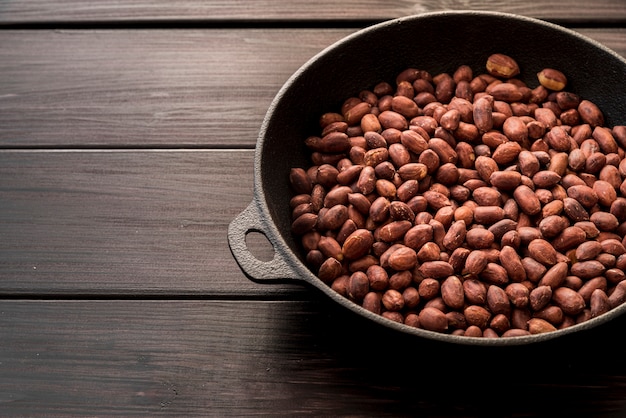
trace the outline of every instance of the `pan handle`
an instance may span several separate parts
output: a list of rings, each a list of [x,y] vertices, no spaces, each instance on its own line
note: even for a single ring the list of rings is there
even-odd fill
[[[296,280],[299,276],[278,251],[276,251],[276,245],[265,230],[264,224],[261,218],[261,213],[255,200],[253,200],[246,209],[239,214],[230,224],[228,230],[228,238],[230,250],[239,266],[247,277],[251,280],[259,282],[286,282]],[[274,256],[272,260],[268,261],[262,261],[256,258],[248,249],[246,242],[247,233],[256,232],[263,234],[271,243],[274,249]]]

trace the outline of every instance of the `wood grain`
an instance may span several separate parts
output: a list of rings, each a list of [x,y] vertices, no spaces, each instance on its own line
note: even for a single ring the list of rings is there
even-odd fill
[[[253,147],[263,118],[274,96],[293,72],[322,49],[354,31],[354,29],[298,29],[254,30],[233,29],[229,30],[144,30],[0,31],[0,147],[125,147],[218,147],[222,148]],[[582,33],[626,56],[626,29],[580,29]]]
[[[298,285],[256,285],[243,275],[230,253],[226,238],[228,225],[252,200],[253,151],[203,150],[187,151],[64,151],[0,151],[0,294],[131,295],[191,295],[199,297],[211,295],[254,297],[284,294],[303,289]],[[270,246],[259,241],[249,247],[261,260],[271,258],[273,252]]]
[[[449,0],[420,0],[416,1],[402,0],[383,1],[379,0],[364,0],[347,2],[335,2],[327,0],[315,2],[301,1],[271,1],[267,0],[255,1],[205,2],[193,0],[186,0],[173,2],[165,0],[150,0],[116,1],[95,0],[88,2],[77,0],[31,0],[27,2],[13,0],[4,2],[0,11],[0,22],[4,24],[43,22],[153,22],[208,22],[212,23],[240,21],[248,22],[265,21],[312,21],[317,20],[340,21],[367,20],[376,21],[420,13],[445,10],[483,10],[513,13],[563,22],[623,21],[626,17],[626,8],[622,0],[597,0],[581,14],[579,7],[580,2],[574,0],[558,1],[554,0],[546,1],[536,0],[520,2]]]
[[[622,319],[609,328],[555,344],[507,350],[438,345],[422,340],[406,338],[349,315],[313,295],[308,301],[3,301],[0,313],[2,340],[0,347],[0,410],[4,416],[251,416],[423,416],[484,416],[487,411],[498,411],[498,416],[536,416],[538,410],[545,416],[577,416],[616,417],[626,412],[624,347],[610,336],[626,324]]]

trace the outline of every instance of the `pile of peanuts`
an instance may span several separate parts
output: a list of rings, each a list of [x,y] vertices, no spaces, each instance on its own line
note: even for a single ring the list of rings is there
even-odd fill
[[[626,126],[605,127],[603,113],[594,103],[566,90],[567,77],[557,69],[546,68],[537,74],[538,85],[532,89],[517,77],[521,69],[513,58],[500,53],[487,57],[485,71],[477,76],[464,64],[451,73],[434,74],[410,67],[398,74],[394,84],[384,81],[345,100],[340,109],[320,115],[320,134],[304,139],[311,156],[311,167],[292,167],[289,177],[291,189],[292,232],[301,243],[310,269],[335,291],[372,312],[411,327],[462,336],[495,338],[537,334],[565,328],[605,313],[626,301]]]

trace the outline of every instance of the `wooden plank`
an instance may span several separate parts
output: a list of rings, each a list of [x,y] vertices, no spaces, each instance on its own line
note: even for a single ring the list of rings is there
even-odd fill
[[[574,0],[558,1],[492,2],[485,0],[468,2],[462,0],[414,1],[398,0],[386,1],[374,0],[342,2],[325,1],[311,2],[302,0],[292,1],[259,1],[201,2],[189,0],[170,2],[165,0],[155,1],[146,0],[114,1],[95,0],[87,2],[79,0],[32,0],[4,2],[0,19],[3,24],[53,22],[198,22],[246,21],[325,20],[333,21],[344,20],[380,20],[433,11],[469,9],[506,12],[559,21],[596,21],[600,20],[617,21],[626,19],[626,9],[622,0],[596,0],[591,7],[581,9],[580,2]]]
[[[180,147],[204,145],[237,147],[254,145],[262,119],[274,95],[291,74],[308,59],[326,46],[351,32],[343,30],[316,31],[282,30],[274,31],[250,30],[134,31],[0,31],[0,145],[5,146],[105,146]]]
[[[254,30],[232,29],[228,30],[152,30],[0,31],[0,147],[253,147],[263,118],[273,97],[293,72],[323,48],[351,33],[355,29],[304,29]],[[582,33],[626,56],[626,29],[580,29]]]
[[[4,300],[0,311],[0,410],[3,416],[154,416],[161,413],[170,416],[412,416],[484,416],[487,410],[510,416],[562,416],[616,417],[626,414],[626,349],[614,339],[626,323],[623,319],[597,333],[592,331],[583,336],[541,346],[496,350],[459,346],[448,346],[405,337],[371,325],[314,297],[307,301],[38,301]]]
[[[195,295],[246,295],[250,297],[263,297],[303,290],[299,285],[257,285],[243,275],[230,253],[226,238],[228,225],[252,200],[253,151],[129,151],[113,151],[4,151],[0,152],[0,294],[56,294]],[[249,247],[262,260],[270,260],[273,253],[269,245],[258,240]]]

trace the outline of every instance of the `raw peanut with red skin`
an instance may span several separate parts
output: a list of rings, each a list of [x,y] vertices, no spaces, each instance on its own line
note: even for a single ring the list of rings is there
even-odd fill
[[[389,281],[389,276],[387,272],[384,268],[377,264],[368,267],[366,272],[369,282],[370,289],[376,291],[380,291],[384,290],[388,287]]]
[[[532,241],[536,239],[541,239],[544,237],[538,227],[524,226],[518,226],[517,231],[520,237],[521,244],[526,246]]]
[[[390,201],[386,198],[381,196],[377,198],[370,204],[369,213],[368,213],[373,222],[383,222],[387,220],[389,216],[390,208]]]
[[[456,276],[450,276],[444,280],[441,285],[441,289],[440,289],[442,298],[446,305],[453,309],[462,309],[464,305],[465,297],[463,289],[463,285],[460,279]]]
[[[446,234],[443,240],[443,245],[447,250],[452,251],[461,246],[465,239],[467,231],[465,221],[461,220],[453,223]]]
[[[574,263],[570,269],[571,274],[587,280],[601,275],[605,272],[605,267],[598,261],[592,260]]]
[[[361,101],[348,109],[343,113],[344,121],[349,125],[354,125],[360,122],[362,118],[365,114],[370,113],[371,107],[369,103]]]
[[[323,202],[323,207],[330,208],[336,205],[347,205],[349,201],[348,196],[352,190],[349,186],[336,186],[330,190],[325,194]]]
[[[497,314],[491,319],[489,324],[490,328],[496,332],[495,338],[497,336],[497,332],[501,334],[507,331],[511,328],[511,324],[509,319],[506,315],[502,314]],[[486,329],[484,333],[486,334],[489,329]]]
[[[475,201],[481,206],[500,206],[502,203],[502,196],[500,192],[496,189],[492,187],[479,187],[473,191],[472,195]]]
[[[404,299],[401,293],[393,289],[388,289],[382,296],[381,301],[384,307],[389,311],[400,311],[404,306]]]
[[[362,194],[367,195],[374,192],[376,183],[376,177],[374,167],[370,166],[364,166],[359,175],[356,185],[357,188]]]
[[[305,170],[301,168],[291,168],[289,177],[290,183],[294,191],[298,194],[310,194],[312,190],[313,185]]]
[[[495,315],[502,314],[509,316],[511,311],[511,303],[506,293],[503,289],[498,286],[494,285],[489,285],[487,292],[487,305],[491,313]]]
[[[474,101],[473,112],[473,116],[474,122],[476,126],[481,133],[487,132],[493,128],[493,120],[492,116],[493,108],[493,97],[489,96],[484,96]],[[459,119],[460,117],[460,111],[459,113]]]
[[[557,328],[549,322],[543,319],[539,318],[531,318],[528,322],[528,329],[531,334],[539,334],[548,332],[552,332],[557,330]]]
[[[427,261],[439,261],[441,254],[441,250],[437,244],[433,242],[426,242],[417,253],[417,257],[419,264]]]
[[[502,144],[497,147],[494,151],[492,155],[492,159],[497,163],[503,165],[511,163],[514,161],[522,150],[521,145],[517,142],[510,141]]]
[[[460,247],[455,249],[449,257],[447,261],[452,267],[454,272],[461,273],[464,267],[467,258],[470,252],[467,248]]]
[[[600,172],[602,168],[606,166],[606,157],[603,153],[599,152],[595,152],[588,156],[585,162],[584,170],[585,174],[596,174]]]
[[[512,83],[503,82],[501,83],[493,83],[487,88],[486,92],[492,96],[498,101],[503,101],[508,103],[512,103],[521,101],[523,97],[523,93],[516,85]]]
[[[490,225],[495,223],[503,219],[505,214],[503,209],[498,206],[479,206],[474,209],[473,218],[476,223],[486,225]]]
[[[413,268],[417,262],[417,256],[416,252],[412,249],[406,246],[402,246],[390,254],[388,261],[389,267],[397,271],[409,270]]]
[[[550,188],[558,184],[561,179],[561,176],[555,172],[551,170],[543,170],[534,174],[532,178],[533,182],[536,187],[543,188]]]
[[[457,109],[450,109],[440,117],[439,124],[447,130],[452,131],[458,128],[461,117],[461,112]]]
[[[573,198],[569,197],[563,199],[564,209],[565,213],[572,222],[576,222],[589,221],[589,214],[579,201]]]
[[[607,281],[605,277],[600,276],[591,279],[586,282],[584,282],[582,286],[578,289],[578,293],[582,296],[586,304],[589,304],[592,293],[597,289],[599,289],[606,292],[608,286]]]
[[[348,297],[356,301],[361,301],[366,295],[369,291],[369,281],[365,273],[359,271],[351,274],[348,280],[347,287],[346,289]]]
[[[396,195],[399,200],[408,203],[412,198],[416,197],[419,191],[419,184],[417,180],[407,180],[399,186],[396,190]]]
[[[422,180],[427,174],[427,168],[424,164],[418,163],[408,163],[398,168],[397,172],[404,181],[411,180]]]
[[[599,204],[610,208],[613,203],[617,198],[617,193],[614,187],[609,183],[605,181],[601,180],[596,180],[592,187],[598,198],[598,202]]]
[[[374,242],[373,234],[369,230],[363,229],[358,229],[347,237],[343,244],[341,252],[346,259],[353,260],[361,258],[369,252]]]
[[[350,149],[351,145],[348,135],[342,132],[331,132],[322,137],[312,136],[306,139],[305,143],[311,150],[319,152],[333,154],[346,152]]]
[[[379,133],[383,130],[379,120],[377,116],[371,113],[363,116],[360,123],[363,132],[375,132]]]
[[[421,327],[429,331],[442,332],[446,331],[448,328],[448,320],[445,314],[441,310],[434,308],[430,307],[426,307],[419,312],[419,320]]]
[[[511,219],[503,219],[497,222],[496,222],[489,227],[488,230],[490,232],[494,235],[494,241],[500,241],[504,234],[517,228],[518,224],[517,222]],[[506,215],[506,209],[505,211],[505,217]]]
[[[552,295],[552,288],[547,285],[540,285],[530,291],[529,298],[529,305],[533,311],[538,311],[544,308],[551,301]]]
[[[426,300],[431,300],[438,296],[440,291],[440,283],[438,280],[431,278],[425,278],[418,284],[418,290],[420,297]]]
[[[508,338],[524,336],[531,335],[529,331],[524,329],[516,328],[509,330],[502,334],[503,339],[504,338]]]
[[[557,151],[562,152],[568,152],[571,150],[571,146],[572,138],[562,126],[558,125],[553,127],[550,131],[546,133],[545,137],[550,147]]]
[[[376,292],[368,292],[363,299],[362,306],[367,310],[373,313],[377,314],[381,314],[381,308],[382,304],[381,299],[381,295]]]
[[[562,324],[564,319],[565,319],[565,315],[563,311],[559,306],[553,305],[548,305],[542,309],[537,311],[533,313],[534,317],[542,319],[547,321],[552,324],[556,326]]]
[[[441,279],[453,275],[454,272],[452,266],[448,263],[444,261],[431,261],[420,264],[418,271],[425,277],[437,279]]]
[[[543,218],[539,223],[538,227],[543,237],[550,239],[555,237],[558,235],[566,228],[571,224],[568,219],[564,217],[556,215],[552,215]]]
[[[508,283],[509,280],[506,269],[497,263],[489,262],[480,274],[479,277],[486,282],[490,284],[501,285]]]
[[[410,98],[401,95],[393,96],[391,103],[392,110],[400,114],[409,119],[416,117],[420,114],[420,110],[417,104]]]
[[[406,130],[408,127],[408,123],[405,117],[398,113],[394,111],[390,110],[385,110],[378,115],[378,119],[383,129],[394,128],[400,130]]]
[[[620,281],[616,286],[614,290],[608,297],[609,305],[612,309],[620,305],[626,301],[626,281]]]
[[[463,289],[466,300],[471,304],[478,305],[483,305],[486,301],[487,290],[487,286],[483,282],[476,279],[467,279],[463,281]]]
[[[590,309],[590,313],[592,318],[599,316],[607,312],[611,309],[609,298],[603,290],[599,289],[595,289],[591,295],[589,303]]]
[[[578,246],[575,253],[577,261],[585,261],[594,259],[598,255],[603,251],[602,244],[597,241],[585,241]]]
[[[419,291],[414,287],[410,286],[405,289],[402,293],[404,300],[404,306],[409,309],[413,309],[416,308],[420,301]]]
[[[580,115],[583,122],[589,124],[593,128],[600,126],[604,124],[604,116],[600,109],[592,102],[588,100],[582,100],[578,107],[578,111]]]
[[[521,283],[512,283],[507,286],[504,289],[512,305],[517,308],[525,308],[529,305],[530,291],[529,287],[525,284]]]
[[[513,58],[509,56],[504,54],[497,53],[489,56],[487,60],[486,68],[489,73],[490,74],[496,77],[510,78],[514,77],[520,73],[520,69],[518,64]]]
[[[592,213],[590,217],[590,221],[593,222],[600,231],[613,231],[619,226],[619,222],[616,217],[612,214],[607,212],[599,212]]]
[[[488,310],[481,306],[475,305],[471,305],[463,310],[467,323],[470,325],[475,325],[481,329],[485,329],[488,325],[489,321],[491,317],[491,314]]]
[[[526,280],[526,272],[521,261],[521,259],[516,251],[512,247],[508,246],[504,246],[500,251],[500,257],[499,257],[501,265],[505,268],[510,279],[515,282],[521,282]]]
[[[511,116],[505,120],[502,126],[503,132],[507,138],[515,143],[522,143],[528,139],[528,128],[526,124],[522,118],[517,116]]]
[[[489,179],[489,183],[493,186],[501,190],[505,191],[509,191],[514,189],[520,185],[522,181],[522,176],[519,172],[513,171],[499,171],[492,173]]]
[[[404,244],[409,247],[415,250],[419,250],[425,243],[431,241],[433,238],[433,227],[428,224],[422,224],[411,227],[406,233],[404,237]]]
[[[535,239],[528,244],[528,248],[530,256],[537,261],[545,265],[553,266],[557,261],[556,251],[550,243],[543,239]]]
[[[553,290],[557,288],[562,286],[567,276],[569,269],[569,265],[565,262],[559,262],[554,265],[549,269],[546,272],[543,276],[539,281],[538,286],[549,286]]]
[[[484,133],[481,138],[483,145],[487,145],[489,148],[494,149],[501,145],[510,140],[504,134],[497,130],[491,130]]]
[[[617,218],[619,222],[626,222],[626,198],[619,197],[612,204],[609,211],[612,214]]]
[[[499,170],[498,164],[490,157],[480,156],[476,158],[475,164],[475,168],[483,181],[488,182],[492,174],[493,173]]]
[[[316,227],[322,231],[327,230],[334,230],[340,228],[348,219],[348,208],[343,205],[336,205],[331,207],[328,211],[324,212],[324,215],[319,217]]]
[[[558,306],[562,309],[565,314],[570,315],[576,315],[582,312],[586,305],[584,300],[582,296],[574,290],[566,287],[560,287],[553,290],[552,299],[555,303]]]
[[[468,247],[472,249],[485,249],[491,247],[495,240],[494,234],[488,230],[483,228],[473,228],[466,232],[466,236],[465,236]]]
[[[355,222],[351,219],[347,219],[337,232],[337,236],[336,238],[339,244],[343,246],[346,238],[358,229],[359,229]]]
[[[337,182],[342,185],[349,185],[353,183],[358,177],[363,167],[363,165],[355,164],[351,166],[346,168],[338,173],[337,178]]]
[[[393,321],[397,323],[402,324],[404,323],[404,317],[401,312],[393,311],[387,311],[389,310],[381,312],[381,316],[384,318]]]
[[[311,231],[316,225],[318,221],[318,215],[311,213],[304,213],[293,221],[291,227],[291,231],[295,234],[302,235]]]
[[[603,252],[608,253],[615,256],[620,256],[626,252],[626,247],[623,243],[616,239],[609,238],[602,241],[600,245]]]
[[[541,210],[541,204],[532,189],[525,185],[520,185],[514,190],[513,195],[520,209],[525,213],[529,215],[534,215],[538,214]]]
[[[558,251],[563,252],[576,247],[587,239],[586,233],[580,228],[576,226],[569,226],[562,231],[552,242],[553,247]]]
[[[457,159],[457,155],[454,149],[445,141],[439,138],[431,138],[428,142],[429,149],[433,150],[439,158],[442,164],[449,163],[456,164]]]
[[[482,272],[489,262],[485,254],[480,250],[472,250],[469,254],[466,260],[465,265],[464,272],[473,275],[477,275]]]
[[[414,153],[418,155],[428,149],[428,143],[426,139],[421,135],[417,132],[412,130],[402,130],[400,139],[401,143],[409,150]]]
[[[407,220],[412,223],[415,218],[415,214],[407,204],[403,202],[399,201],[391,201],[389,208],[389,215],[391,219],[396,221]]]
[[[387,148],[383,147],[371,149],[365,152],[364,159],[364,163],[366,166],[370,166],[374,167],[384,161],[388,160],[389,156],[389,152]]]
[[[330,257],[325,260],[320,267],[318,272],[318,276],[323,282],[327,283],[331,283],[335,279],[341,275],[342,271],[342,266],[341,262],[334,258]]]
[[[412,226],[412,222],[407,220],[400,220],[391,222],[381,227],[380,226],[378,237],[380,240],[391,243],[399,240],[403,238],[406,233]]]

